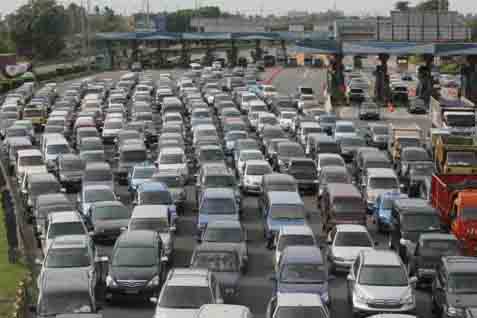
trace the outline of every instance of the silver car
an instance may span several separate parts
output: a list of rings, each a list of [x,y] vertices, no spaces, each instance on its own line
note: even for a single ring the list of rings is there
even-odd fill
[[[414,289],[414,285],[417,280],[415,277],[408,278],[408,274],[405,267],[400,258],[397,254],[391,251],[377,250],[371,251],[361,251],[352,265],[347,278],[348,286],[348,294],[352,305],[353,315],[358,316],[363,315],[368,316],[371,314],[384,312],[401,313],[413,313],[416,308],[416,302]]]

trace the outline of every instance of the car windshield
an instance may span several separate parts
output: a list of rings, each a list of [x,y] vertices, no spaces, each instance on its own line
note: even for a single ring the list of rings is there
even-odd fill
[[[86,190],[84,196],[85,198],[85,202],[92,202],[111,201],[115,201],[116,199],[113,192],[111,190],[101,189],[94,189],[89,190]]]
[[[247,165],[246,175],[257,176],[262,176],[266,174],[272,173],[272,171],[271,167],[267,164],[260,164],[256,165],[254,164],[250,164],[252,165]]]
[[[219,149],[208,149],[210,150],[202,151],[200,153],[200,161],[204,162],[211,161],[219,161],[224,160],[224,156],[222,151]]]
[[[160,164],[180,164],[184,163],[184,157],[182,153],[175,153],[171,154],[162,154],[160,157]]]
[[[311,176],[316,172],[316,167],[314,162],[310,160],[304,161],[300,161],[297,160],[293,161],[290,167],[290,170],[301,171],[310,173],[310,177]]]
[[[71,314],[75,313],[81,315],[81,313],[93,313],[93,307],[91,301],[92,298],[88,292],[84,292],[76,291],[72,292],[65,289],[54,293],[48,292],[42,293],[42,297],[40,299],[38,311],[39,311],[41,317],[57,317],[57,313],[66,314]]]
[[[440,219],[437,213],[412,214],[407,213],[402,216],[401,224],[404,231],[435,231],[440,229]]]
[[[148,230],[155,231],[161,233],[167,233],[169,230],[169,223],[167,218],[160,217],[157,217],[153,218],[133,218],[129,226],[129,230]]]
[[[141,247],[135,246],[133,247],[121,247],[117,248],[113,256],[112,266],[117,267],[151,267],[157,264],[157,249],[150,247]]]
[[[53,145],[49,145],[47,148],[47,153],[50,154],[66,154],[71,152],[70,147],[66,144],[55,144]]]
[[[295,263],[291,263],[289,264],[285,264],[281,270],[280,275],[280,282],[285,283],[323,283],[326,279],[326,273],[325,266],[317,264]]]
[[[401,266],[380,266],[366,265],[363,266],[359,275],[359,283],[363,285],[382,286],[408,286],[408,281],[407,276],[404,270]]]
[[[441,239],[426,239],[422,244],[420,253],[424,255],[434,256],[459,255],[460,253],[459,244],[457,240]]]
[[[205,198],[200,209],[200,213],[209,214],[235,214],[237,213],[235,204],[235,200],[231,198]]]
[[[447,152],[447,164],[451,166],[473,166],[477,165],[477,158],[475,153],[473,152]]]
[[[85,169],[85,173],[83,178],[85,182],[95,182],[108,181],[112,181],[112,175],[110,171],[108,170],[102,170],[104,171],[98,170],[91,170]]]
[[[352,198],[347,198],[341,197],[343,198],[336,198],[338,199],[333,202],[333,210],[337,213],[361,213],[363,208],[363,205],[362,200],[356,198],[350,197]]]
[[[406,147],[420,147],[421,145],[419,139],[413,138],[405,138],[401,137],[400,139],[399,137],[399,143],[402,149]]]
[[[121,121],[106,121],[104,125],[104,129],[121,129],[123,126],[123,122]]]
[[[41,156],[24,156],[20,157],[19,165],[21,166],[43,166],[44,164],[44,163]]]
[[[238,243],[243,241],[243,236],[241,228],[214,228],[208,227],[204,235],[204,241],[210,242],[233,243]]]
[[[304,218],[304,206],[300,205],[279,204],[281,205],[274,205],[271,207],[271,211],[270,211],[272,219],[300,219],[300,220]]]
[[[288,246],[312,246],[315,244],[312,236],[310,235],[281,235],[277,246],[277,250],[282,251]]]
[[[340,157],[320,157],[319,161],[321,167],[330,166],[344,166],[344,162],[342,158]]]
[[[91,265],[91,258],[87,248],[67,247],[69,248],[50,248],[48,251],[45,262],[45,266],[48,268],[63,268],[82,267],[86,267]]]
[[[298,145],[279,145],[278,151],[278,155],[282,157],[302,157],[305,155],[303,149]]]
[[[369,182],[370,188],[375,189],[397,189],[398,187],[397,179],[392,177],[373,177],[375,178],[371,178]]]
[[[365,146],[365,142],[364,139],[358,138],[344,138],[340,140],[340,145],[343,147],[360,147]]]
[[[350,125],[337,125],[335,129],[336,129],[335,132],[338,133],[354,133],[355,131],[355,130],[354,126]]]
[[[474,272],[470,272],[466,273],[464,272],[454,273],[449,276],[449,280],[448,284],[450,292],[457,293],[465,293],[467,294],[472,293],[477,293],[477,275],[474,270]]]
[[[475,127],[475,116],[473,116],[469,114],[446,114],[446,121],[448,126],[453,127]]]
[[[368,234],[364,232],[349,232],[339,231],[336,235],[336,237],[334,241],[334,246],[344,246],[349,247],[347,246],[364,247],[373,247],[372,243]]]
[[[260,160],[264,159],[264,158],[263,154],[259,151],[248,151],[241,153],[240,158],[241,161],[252,160]]]
[[[327,172],[324,177],[325,184],[326,183],[349,183],[351,182],[350,178],[348,174],[344,172],[340,173],[339,172],[335,173],[333,173]]]
[[[113,205],[109,206],[103,206],[95,207],[93,217],[98,220],[109,220],[124,219],[128,219],[130,216],[129,210],[124,206],[120,205]]]
[[[120,160],[126,162],[141,162],[147,160],[147,152],[144,150],[138,150],[134,151],[122,151],[120,155],[121,156]]]
[[[377,127],[373,127],[372,130],[376,135],[388,135],[389,133],[388,127],[382,126],[375,126]]]
[[[407,149],[403,151],[403,156],[402,160],[407,161],[429,161],[430,159],[426,151],[424,150]]]
[[[280,306],[273,318],[311,318],[309,317],[318,318],[324,318],[328,317],[324,311],[322,307],[312,307],[304,306],[284,307]]]
[[[62,160],[61,163],[61,169],[65,171],[79,171],[83,170],[85,166],[82,160]]]
[[[292,119],[296,117],[296,113],[288,112],[283,112],[285,113],[281,113],[281,118],[286,119]]]
[[[80,222],[61,222],[59,223],[54,223],[49,226],[48,231],[48,239],[52,239],[59,236],[70,235],[82,235],[86,234],[85,229],[82,223]]]
[[[160,191],[140,191],[139,196],[138,204],[145,205],[169,205],[172,203],[172,199],[171,195],[169,191],[162,191],[158,190]]]
[[[200,308],[203,304],[210,304],[216,302],[213,300],[211,291],[209,286],[181,286],[167,285],[164,289],[161,295],[158,306],[162,308],[190,309],[196,309]]]
[[[221,187],[219,188],[228,187],[235,187],[236,183],[235,178],[231,175],[223,174],[225,175],[210,175],[205,178],[205,180],[204,185],[208,187]]]
[[[143,168],[138,168],[134,169],[133,178],[136,179],[147,179],[151,178],[154,173],[155,169],[154,167],[147,167]]]
[[[205,268],[210,270],[214,272],[237,272],[239,267],[239,261],[236,253],[232,252],[224,251],[200,251],[195,253],[192,260],[192,267],[199,268]]]

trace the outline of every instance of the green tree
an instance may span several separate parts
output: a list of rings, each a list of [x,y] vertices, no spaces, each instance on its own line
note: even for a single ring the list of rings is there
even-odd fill
[[[399,1],[395,3],[395,10],[402,11],[408,11],[409,9],[409,1]]]
[[[417,8],[424,11],[437,11],[439,10],[444,11],[448,11],[449,9],[449,1],[447,0],[427,0],[418,4],[416,7]]]
[[[128,31],[128,27],[126,18],[122,16],[115,13],[114,10],[107,6],[105,6],[102,11],[100,10],[98,11],[102,14],[90,16],[90,20],[91,28],[94,32],[124,32]]]
[[[58,4],[55,0],[36,0],[22,6],[13,14],[9,16],[12,34],[12,38],[15,43],[20,54],[37,58],[52,58],[57,56],[65,47],[65,37],[68,33],[69,25],[68,16],[63,6]]]

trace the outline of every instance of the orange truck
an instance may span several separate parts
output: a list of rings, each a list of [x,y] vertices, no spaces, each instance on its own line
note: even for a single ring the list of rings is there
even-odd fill
[[[440,214],[441,220],[446,227],[454,234],[461,243],[466,255],[477,256],[477,175],[433,175],[431,186],[431,202],[433,207],[437,209]]]

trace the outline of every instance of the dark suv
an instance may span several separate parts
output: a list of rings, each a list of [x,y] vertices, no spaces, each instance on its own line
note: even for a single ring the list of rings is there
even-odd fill
[[[477,303],[477,258],[473,257],[457,256],[442,257],[436,270],[436,276],[432,285],[432,310],[440,317],[465,317],[465,311],[470,307],[474,307]]]
[[[298,186],[300,190],[308,190],[312,192],[312,193],[316,193],[318,189],[318,177],[316,165],[312,158],[292,158],[289,162],[288,173],[296,179]]]

